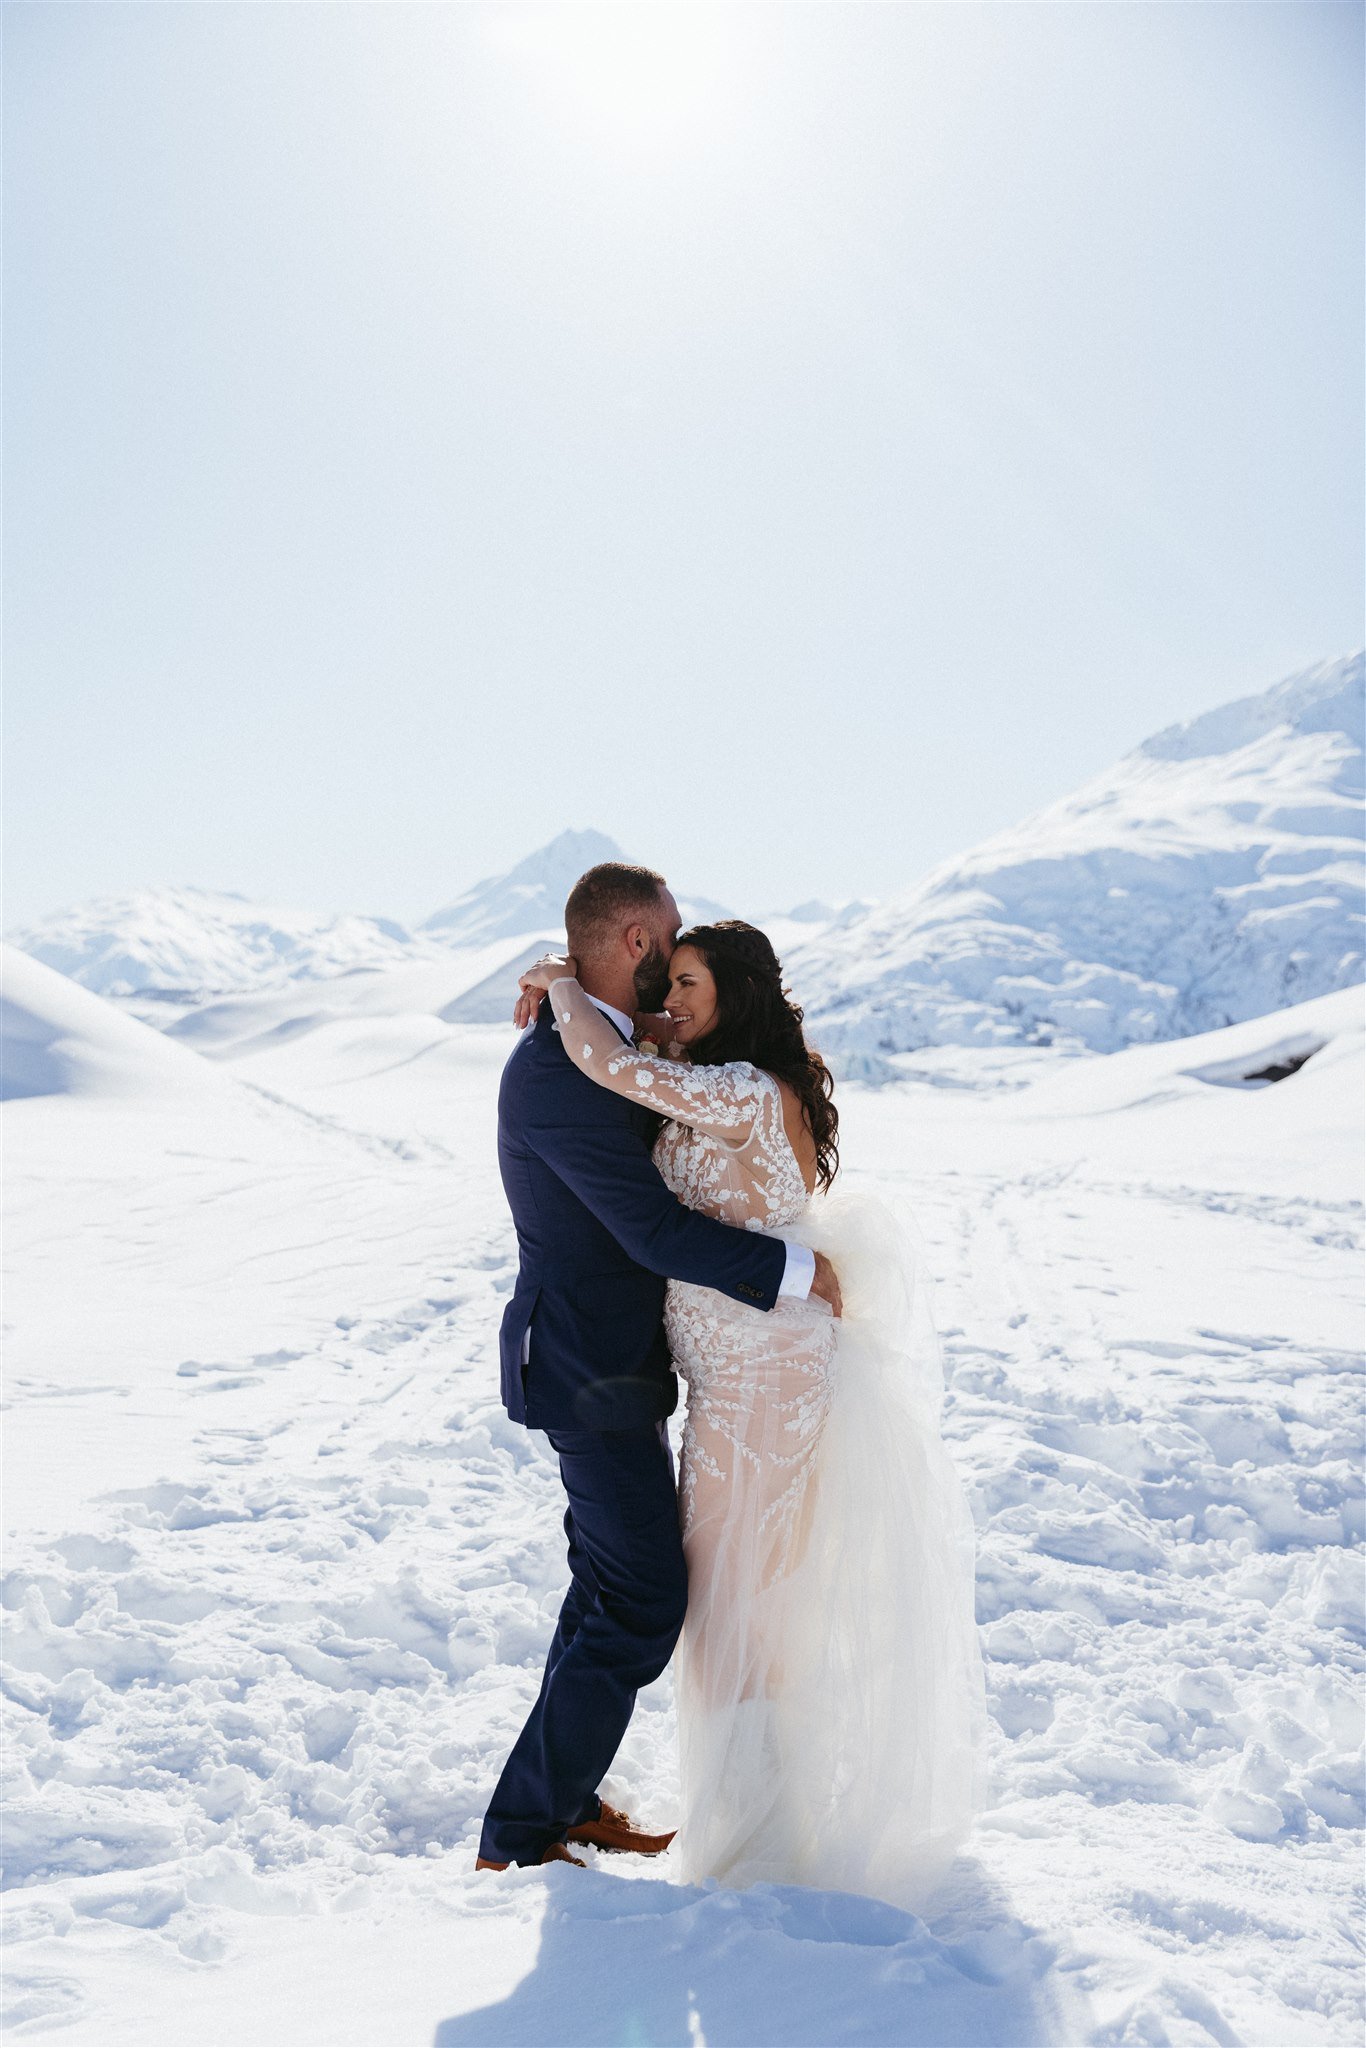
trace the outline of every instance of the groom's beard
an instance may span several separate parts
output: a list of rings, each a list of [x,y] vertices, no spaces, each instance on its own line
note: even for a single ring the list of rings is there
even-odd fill
[[[662,1009],[669,987],[668,957],[657,943],[652,943],[651,950],[634,971],[633,979],[638,1009],[647,1012],[656,1012]]]

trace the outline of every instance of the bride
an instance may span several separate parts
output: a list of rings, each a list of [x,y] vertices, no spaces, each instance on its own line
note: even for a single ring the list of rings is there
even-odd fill
[[[985,1802],[985,1694],[973,1609],[974,1531],[964,1492],[940,1434],[943,1374],[914,1255],[893,1213],[869,1197],[828,1194],[839,1164],[829,1069],[807,1043],[771,944],[755,926],[727,919],[682,933],[672,954],[666,1012],[638,1019],[641,1048],[628,1044],[577,983],[572,957],[548,956],[522,975],[522,1022],[547,991],[564,1049],[588,1077],[666,1118],[654,1145],[655,1164],[679,1200],[720,1220],[805,1242],[836,1262],[844,1299],[840,1319],[823,1300],[783,1298],[767,1313],[701,1286],[670,1280],[664,1321],[674,1365],[689,1389],[680,1465],[680,1503],[689,1603],[676,1663],[681,1789],[678,1851],[685,1880],[796,1882],[875,1896],[914,1910],[930,1895]]]

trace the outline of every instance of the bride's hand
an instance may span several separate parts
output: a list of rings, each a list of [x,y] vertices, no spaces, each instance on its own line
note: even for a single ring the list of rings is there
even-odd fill
[[[543,995],[554,980],[577,974],[577,963],[574,956],[547,954],[519,976],[519,993],[514,1009],[514,1024],[520,1029],[534,1021]]]
[[[577,962],[573,955],[547,954],[522,973],[519,979],[519,984],[524,993],[530,990],[547,991],[554,980],[577,975]]]

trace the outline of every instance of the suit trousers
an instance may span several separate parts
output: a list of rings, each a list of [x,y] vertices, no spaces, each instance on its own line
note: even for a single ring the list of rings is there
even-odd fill
[[[574,1825],[598,1817],[598,1786],[612,1762],[633,1712],[637,1691],[664,1672],[681,1631],[688,1598],[672,1459],[663,1423],[619,1431],[548,1431],[569,1504],[564,1518],[572,1580],[559,1615],[538,1697],[503,1769],[484,1820],[479,1855],[492,1861],[533,1864]]]

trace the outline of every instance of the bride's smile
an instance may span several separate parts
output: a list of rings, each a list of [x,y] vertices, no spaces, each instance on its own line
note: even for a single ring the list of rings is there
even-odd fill
[[[675,950],[670,963],[670,983],[665,1008],[674,1025],[676,1042],[682,1045],[694,1043],[705,1035],[716,1022],[717,993],[715,980],[700,954],[690,946],[682,945]]]

